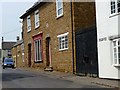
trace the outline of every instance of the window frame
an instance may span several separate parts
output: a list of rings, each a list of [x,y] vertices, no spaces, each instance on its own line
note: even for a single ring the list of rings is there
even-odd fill
[[[112,42],[112,46],[113,54],[113,65],[116,66],[120,66],[120,59],[119,61],[120,57],[119,55],[120,51],[119,53],[118,48],[120,48],[120,44],[118,45],[119,40],[120,42],[120,38],[116,38],[118,39],[114,39]],[[116,53],[115,52],[116,49]],[[116,58],[116,62],[115,61]],[[114,44],[114,42],[115,42],[115,43]],[[115,44],[117,45],[114,45]],[[116,54],[116,57],[115,56]]]
[[[42,40],[41,39],[37,39],[35,40],[34,41],[34,48],[35,58],[35,62],[43,61],[42,58]],[[36,42],[37,40],[37,46],[39,41],[39,46],[38,45],[36,49]],[[36,56],[39,55],[41,56]],[[37,48],[39,47],[39,49]],[[39,59],[40,57],[40,61]],[[37,50],[39,51],[36,51]]]
[[[31,21],[30,16],[31,15],[27,16],[27,32],[30,32],[31,30]]]
[[[120,5],[120,0],[110,0],[110,13],[111,16],[115,15],[120,13],[120,11],[117,10],[120,9],[120,7],[118,7],[118,1]],[[114,8],[115,12],[112,13],[113,9],[112,11],[112,6],[114,6],[114,5],[111,4],[113,2],[115,2],[115,6],[115,10]]]
[[[35,24],[35,29],[39,27],[40,25],[40,19],[38,18],[40,18],[39,14],[39,10],[37,10],[33,13],[35,14],[34,17],[35,21],[34,26]],[[38,22],[38,26],[37,24]]]
[[[63,0],[56,0],[56,10],[57,18],[58,18],[62,16],[63,16]],[[59,10],[62,10],[62,13],[60,14],[59,15]],[[61,1],[61,7],[58,6]]]
[[[58,45],[59,51],[68,50],[69,48],[69,40],[68,35],[69,33],[68,32],[57,36],[58,40]],[[67,39],[66,37],[67,35]],[[61,38],[61,42],[60,40]],[[66,42],[66,40],[67,40],[67,41]],[[67,45],[67,46],[66,47],[66,45]]]

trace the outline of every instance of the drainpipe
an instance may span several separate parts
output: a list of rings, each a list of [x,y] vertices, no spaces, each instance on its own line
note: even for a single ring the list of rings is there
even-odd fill
[[[72,12],[73,8],[72,10],[73,5],[72,4],[72,0],[70,0],[70,3],[71,7],[70,5],[71,9],[71,22],[72,34],[72,54],[73,66],[73,74],[75,74],[74,65],[75,61],[74,63],[74,35],[73,22],[73,10]]]

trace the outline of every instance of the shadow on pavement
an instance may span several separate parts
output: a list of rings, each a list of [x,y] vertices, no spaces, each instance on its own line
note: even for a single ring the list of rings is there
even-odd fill
[[[2,81],[11,81],[17,79],[26,78],[33,77],[35,76],[29,75],[28,75],[17,73],[2,73]]]

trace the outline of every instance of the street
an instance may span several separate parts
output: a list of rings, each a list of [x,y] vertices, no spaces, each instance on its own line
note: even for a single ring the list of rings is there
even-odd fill
[[[27,71],[19,69],[14,69],[6,68],[8,69],[4,69],[2,72],[2,88],[101,88],[103,87],[92,84],[82,83],[77,83],[69,80],[65,80],[61,78],[51,77],[44,75],[40,73],[29,71]]]

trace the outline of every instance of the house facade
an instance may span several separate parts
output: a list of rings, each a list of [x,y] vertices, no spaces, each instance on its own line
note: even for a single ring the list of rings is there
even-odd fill
[[[88,72],[85,68],[89,68],[90,67],[86,67],[86,63],[78,63],[85,60],[87,61],[85,62],[95,60],[96,57],[93,58],[95,59],[91,59],[92,57],[91,58],[92,54],[89,59],[89,54],[94,53],[89,51],[88,55],[86,52],[88,52],[86,49],[84,54],[83,52],[81,58],[79,57],[81,54],[81,49],[85,44],[90,50],[94,48],[92,48],[87,46],[88,45],[87,41],[90,41],[88,37],[89,36],[94,36],[91,34],[95,33],[95,37],[97,35],[95,31],[96,31],[95,7],[95,3],[93,2],[87,2],[89,3],[83,2],[64,2],[61,0],[60,1],[56,0],[56,2],[39,2],[39,1],[35,4],[23,14],[20,18],[23,19],[23,31],[24,51],[24,60],[25,66],[29,67],[38,68],[42,68],[46,70],[56,70],[66,72],[77,73],[84,73]],[[86,42],[83,37],[83,40],[79,40],[81,36],[87,38]],[[82,45],[78,45],[82,43],[76,43],[77,41],[83,41]],[[81,72],[80,72],[80,68],[84,68],[83,70],[85,71]],[[92,42],[96,44],[96,40],[92,40],[95,42]],[[93,46],[95,49],[96,50],[96,46]],[[80,65],[84,67],[79,67]],[[98,68],[95,68],[96,72],[97,71],[96,69]],[[97,53],[97,52],[98,51],[94,52]],[[97,63],[97,58],[96,61]]]
[[[18,40],[14,46],[12,48],[12,57],[15,62],[15,67],[24,67],[25,66],[24,63],[24,45],[23,40]]]
[[[12,51],[11,53],[12,46],[17,42],[5,41],[4,40],[2,36],[2,44],[1,57],[3,60],[6,56],[7,58],[10,57],[11,59],[12,55]]]
[[[120,1],[118,0],[106,0],[105,2],[101,2],[98,0],[96,0],[96,12],[97,22],[97,26],[98,48],[99,71],[99,77],[102,78],[119,79],[120,79],[120,28],[119,24],[120,18]]]

